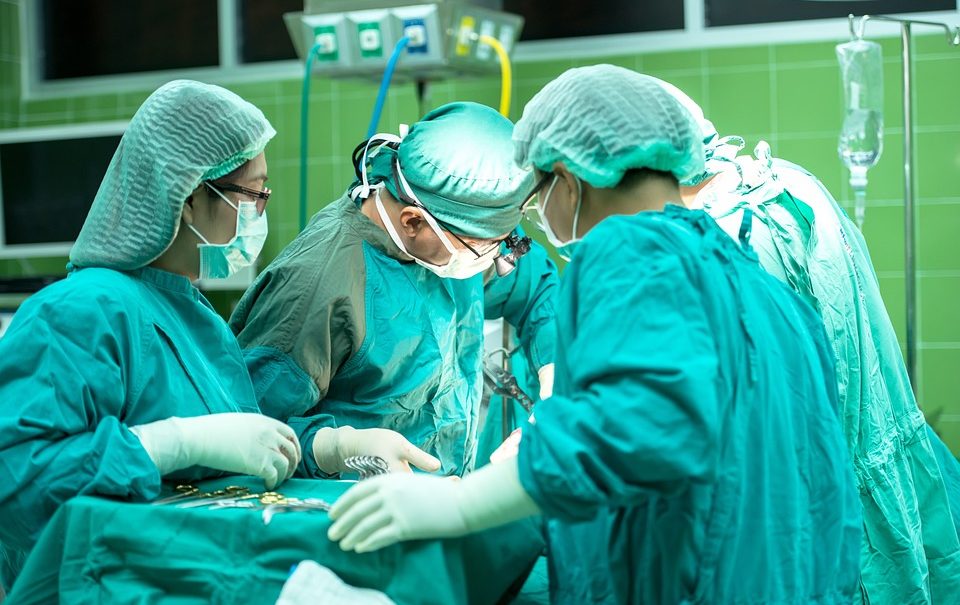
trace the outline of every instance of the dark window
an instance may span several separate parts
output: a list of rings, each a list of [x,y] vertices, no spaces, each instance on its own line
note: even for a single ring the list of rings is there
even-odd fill
[[[120,141],[120,134],[100,137],[0,144],[0,175],[5,244],[9,245],[72,242],[78,235],[112,157]]]
[[[302,11],[304,7],[303,0],[238,0],[239,20],[239,51],[241,63],[250,63],[291,59],[295,59],[297,55],[283,18],[284,13]]]
[[[525,21],[520,40],[537,40],[682,29],[684,25],[683,2],[679,0],[596,0],[588,2],[581,0],[560,0],[548,2],[541,0],[504,0],[502,10],[524,16]]]
[[[214,66],[219,64],[217,0],[41,0],[40,7],[44,77],[48,80]]]
[[[841,17],[845,17],[849,14],[889,14],[943,10],[956,11],[956,0],[876,0],[854,1],[796,0],[705,0],[706,25],[713,26],[740,25]]]

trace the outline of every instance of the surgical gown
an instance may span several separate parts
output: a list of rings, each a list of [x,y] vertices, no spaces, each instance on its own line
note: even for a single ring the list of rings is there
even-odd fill
[[[764,268],[812,303],[821,315],[836,364],[842,421],[853,462],[864,513],[864,540],[862,546],[863,603],[914,604],[960,602],[960,542],[949,500],[949,490],[928,433],[926,423],[912,393],[898,341],[880,294],[878,282],[863,237],[819,181],[800,166],[759,153],[759,160],[745,156],[738,158],[739,173],[732,164],[698,195],[698,200],[732,237],[736,237],[744,208],[753,211],[751,242]]]
[[[519,261],[514,273],[486,282],[481,274],[465,280],[443,279],[403,256],[384,230],[363,215],[358,205],[346,195],[317,214],[302,234],[269,265],[243,297],[229,322],[243,348],[263,413],[289,423],[298,433],[305,452],[310,450],[314,434],[322,427],[386,428],[394,430],[441,461],[443,474],[461,475],[473,467],[477,445],[477,426],[482,390],[483,319],[503,317],[514,325],[535,369],[552,362],[555,339],[553,300],[557,286],[556,269],[538,245]],[[311,455],[304,455],[299,474],[324,478]]]
[[[832,358],[818,316],[790,290],[761,270],[754,256],[733,243],[705,213],[668,206],[665,211],[607,218],[584,237],[564,275],[557,308],[559,342],[554,396],[537,404],[536,423],[525,427],[519,455],[520,481],[548,518],[552,602],[564,604],[851,604],[856,594],[861,520],[852,473],[839,422]]]
[[[26,554],[58,507],[73,496],[95,494],[138,500],[154,499],[160,490],[158,470],[129,427],[175,416],[188,417],[220,412],[259,411],[238,344],[223,320],[185,277],[149,268],[128,272],[91,268],[73,271],[67,278],[40,291],[22,305],[0,343],[0,518],[0,561],[3,587],[9,588]],[[175,476],[187,480],[216,475],[215,471],[193,467]]]

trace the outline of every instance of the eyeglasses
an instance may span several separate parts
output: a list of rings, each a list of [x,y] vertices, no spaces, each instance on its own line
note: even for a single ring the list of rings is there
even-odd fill
[[[532,191],[521,206],[521,212],[525,219],[533,223],[541,232],[545,232],[544,224],[544,220],[541,214],[542,209],[539,206],[538,202],[534,202],[543,188],[548,184],[555,175],[549,171],[540,179]]]
[[[231,183],[215,183],[207,181],[205,184],[209,187],[222,191],[229,191],[246,195],[252,196],[256,204],[258,214],[262,215],[272,192],[268,187],[261,190],[255,190]]]
[[[537,197],[539,193],[547,184],[551,178],[555,176],[552,172],[548,172],[539,180],[531,192],[521,205],[520,208],[521,213],[526,213],[534,204],[533,200]]]

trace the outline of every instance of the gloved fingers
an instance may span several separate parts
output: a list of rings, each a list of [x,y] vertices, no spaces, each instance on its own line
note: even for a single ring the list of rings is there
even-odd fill
[[[290,478],[296,470],[297,466],[300,462],[299,449],[294,446],[288,439],[278,436],[276,446],[272,449],[285,457],[288,463],[286,470],[281,481],[284,481]]]
[[[374,532],[364,540],[356,545],[355,550],[358,553],[363,553],[372,552],[394,544],[402,540],[401,533],[398,527],[394,525],[388,525]]]
[[[331,508],[329,515],[332,519],[337,520],[340,515],[344,513],[355,505],[371,496],[378,494],[380,487],[380,482],[379,478],[375,478],[361,482],[355,485],[336,500]]]
[[[299,462],[302,458],[302,451],[300,442],[298,437],[294,434],[292,430],[287,431],[281,431],[281,435],[285,441],[290,443],[296,455],[296,463],[299,464]],[[285,425],[284,426],[289,429],[290,428]]]
[[[363,542],[372,534],[383,528],[394,524],[392,516],[383,510],[377,510],[373,514],[369,515],[354,526],[340,542],[340,548],[345,551],[354,550],[357,544]]]
[[[518,456],[519,446],[522,436],[522,429],[518,428],[511,433],[491,455],[489,459],[492,464],[498,462]]]
[[[406,441],[403,452],[403,458],[410,463],[423,471],[432,472],[438,471],[441,467],[441,462],[436,458]]]
[[[381,510],[383,506],[383,500],[379,493],[371,493],[365,498],[354,503],[348,509],[338,509],[335,517],[332,509],[330,516],[336,520],[328,531],[328,538],[333,541],[338,541],[348,534],[366,518]]]
[[[264,455],[263,463],[257,475],[264,480],[266,490],[271,492],[280,482],[282,477],[286,475],[287,466],[288,462],[285,456],[273,450],[268,450]]]
[[[388,462],[389,473],[411,473],[413,472],[410,466],[407,461],[401,458],[394,458]]]

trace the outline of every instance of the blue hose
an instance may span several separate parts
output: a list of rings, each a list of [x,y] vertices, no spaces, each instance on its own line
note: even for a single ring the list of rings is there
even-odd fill
[[[370,124],[367,133],[367,139],[376,134],[386,97],[395,68],[401,54],[410,41],[408,37],[403,37],[398,41],[386,66],[381,83]]]
[[[307,179],[308,171],[307,167],[308,149],[309,92],[312,73],[312,64],[321,45],[315,44],[307,53],[302,92],[301,106],[300,157],[300,183],[299,228],[301,232],[306,227],[307,207]]]

